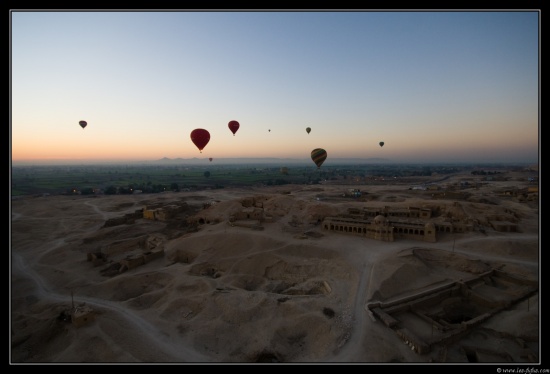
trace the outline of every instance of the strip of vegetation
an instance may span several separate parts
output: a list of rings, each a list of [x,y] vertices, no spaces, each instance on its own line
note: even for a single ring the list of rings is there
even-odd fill
[[[70,166],[17,166],[11,168],[11,196],[52,194],[77,194],[81,195],[104,194],[156,193],[167,191],[181,191],[197,189],[233,187],[261,185],[316,184],[326,181],[337,181],[362,183],[366,181],[387,183],[391,180],[405,177],[443,175],[462,172],[467,169],[472,169],[471,173],[480,174],[480,166],[465,166],[405,165],[395,164],[387,165],[365,164],[363,165],[339,165],[318,169],[314,166],[285,167],[281,166],[250,166],[236,165],[232,166],[140,165],[92,165]],[[499,169],[493,168],[492,170],[484,169],[483,173],[496,174]]]

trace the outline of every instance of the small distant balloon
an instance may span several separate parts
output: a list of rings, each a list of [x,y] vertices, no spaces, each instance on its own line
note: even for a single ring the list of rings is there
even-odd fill
[[[269,128],[268,132],[272,131],[270,130]]]
[[[382,141],[380,142],[379,143],[380,147],[384,146],[384,142]]]
[[[309,134],[311,130],[311,128],[309,127],[307,127],[306,130],[307,133]]]
[[[82,128],[83,129],[87,126],[87,122],[83,120],[79,121],[79,124]]]
[[[286,175],[288,175],[289,169],[286,167],[281,167],[280,170],[281,174]]]
[[[213,158],[211,157],[210,156],[209,161],[212,162]]]
[[[234,136],[238,129],[239,129],[240,125],[238,121],[232,120],[228,123],[229,130],[230,129]]]
[[[202,149],[207,145],[210,139],[210,134],[207,130],[200,128],[199,128],[192,131],[190,136],[192,141],[197,147],[202,154]]]
[[[311,158],[318,168],[319,169],[327,157],[327,153],[324,149],[320,148],[317,148],[311,151]]]

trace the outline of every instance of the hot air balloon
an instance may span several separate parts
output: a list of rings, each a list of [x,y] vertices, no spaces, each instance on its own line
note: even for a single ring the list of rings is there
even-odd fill
[[[379,144],[381,148],[384,144],[384,142],[382,141],[380,142],[379,143]]]
[[[228,125],[229,128],[233,134],[234,136],[238,129],[239,129],[240,125],[238,121],[233,120],[229,122]]]
[[[309,127],[307,127],[306,130],[307,133],[309,134],[311,130],[311,128]]]
[[[190,136],[192,141],[197,147],[202,154],[202,149],[207,145],[210,139],[210,134],[207,130],[200,128],[199,128],[192,131]]]
[[[210,156],[209,161],[212,162],[213,158],[211,157]]]
[[[311,158],[318,168],[319,169],[327,157],[327,153],[324,149],[320,148],[317,148],[311,151]]]
[[[83,129],[87,126],[87,122],[82,120],[83,121],[79,121],[79,124],[82,128]]]
[[[280,170],[281,174],[285,175],[289,175],[288,174],[289,171],[287,167],[281,167]]]

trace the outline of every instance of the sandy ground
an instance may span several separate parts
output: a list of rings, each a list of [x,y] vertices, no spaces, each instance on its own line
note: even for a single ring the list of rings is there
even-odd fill
[[[518,218],[520,232],[498,232],[487,227],[486,233],[440,234],[436,243],[399,239],[389,242],[324,231],[317,222],[318,216],[344,214],[351,207],[378,206],[408,207],[450,203],[430,200],[402,186],[296,186],[212,190],[128,196],[53,196],[12,199],[11,206],[11,247],[10,364],[49,363],[345,363],[407,363],[468,362],[464,346],[475,346],[481,352],[503,352],[502,356],[491,355],[487,362],[539,363],[539,293],[506,309],[483,324],[484,334],[472,335],[446,347],[443,360],[440,349],[421,355],[411,350],[396,333],[368,313],[368,303],[410,295],[443,282],[467,278],[492,267],[529,279],[539,280],[539,208],[510,198],[498,198],[492,190],[503,187],[496,182],[473,192],[478,198],[460,202],[472,214],[487,215],[511,212]],[[110,264],[94,267],[86,255],[112,243],[144,235],[153,236],[163,244],[164,257],[119,274],[107,276],[102,271]],[[183,201],[188,204],[187,218],[199,216],[209,221],[193,232],[183,221],[172,223],[138,219],[133,223],[104,228],[106,221],[157,203],[168,204]],[[272,222],[263,222],[263,230],[228,225],[227,219],[246,197],[263,201],[263,209],[273,217]],[[93,308],[94,320],[79,328],[61,318],[73,306]],[[334,196],[350,187],[357,187],[368,193],[372,200],[360,202],[349,199],[316,199],[320,196]],[[501,336],[498,348],[487,335]],[[205,209],[204,203],[215,203]]]

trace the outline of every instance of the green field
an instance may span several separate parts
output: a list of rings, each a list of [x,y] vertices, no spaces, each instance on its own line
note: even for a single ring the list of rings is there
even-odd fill
[[[326,178],[330,173],[319,171],[315,168],[309,167],[289,168],[283,172],[280,167],[246,167],[230,166],[216,167],[140,165],[132,166],[21,166],[12,168],[11,179],[11,196],[34,194],[48,194],[96,193],[100,191],[113,191],[113,187],[120,193],[130,193],[130,190],[139,190],[151,193],[173,190],[261,185],[318,183],[321,178]]]
[[[342,180],[344,184],[355,181],[363,183],[378,180],[388,181],[397,178],[416,176],[444,175],[466,170],[479,170],[479,166],[468,165],[464,166],[408,165],[393,164],[389,165],[366,164],[350,165],[338,165],[317,169],[314,165],[289,167],[269,165],[206,165],[200,166],[156,164],[152,165],[101,165],[11,166],[11,196],[51,194],[128,194],[140,189],[144,193],[157,193],[165,191],[176,191],[197,189],[295,184],[317,184],[323,181],[335,181]]]

